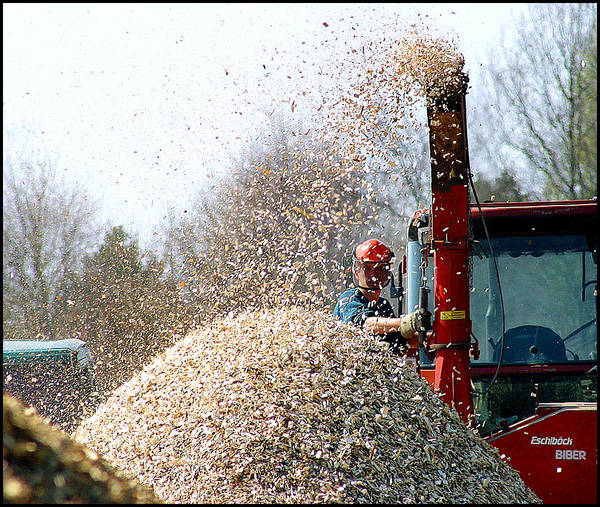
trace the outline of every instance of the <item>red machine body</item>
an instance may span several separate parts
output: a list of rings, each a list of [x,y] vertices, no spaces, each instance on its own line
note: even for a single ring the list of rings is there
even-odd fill
[[[469,197],[469,166],[465,107],[466,75],[461,89],[443,97],[429,97],[427,107],[430,147],[432,191],[431,209],[417,211],[409,228],[406,312],[427,306],[434,316],[432,336],[421,344],[420,372],[442,399],[455,408],[465,423],[474,424],[489,443],[498,448],[509,464],[519,472],[524,482],[546,503],[597,503],[597,307],[597,200],[579,201],[471,204]],[[426,280],[433,281],[433,303],[422,297]],[[483,226],[483,218],[498,251],[495,255]],[[497,277],[493,269],[499,256],[502,262]],[[505,304],[501,305],[503,291],[507,293]]]
[[[471,327],[469,309],[469,190],[469,166],[466,134],[466,120],[465,103],[467,76],[462,75],[462,85],[455,92],[429,100],[427,110],[430,142],[432,193],[431,218],[432,222],[430,247],[433,251],[435,315],[433,339],[428,345],[428,349],[436,352],[435,389],[443,399],[456,409],[464,422],[471,424],[473,416],[473,409],[469,365],[469,352]]]
[[[534,388],[538,389],[551,382],[556,386],[553,392],[528,393],[536,398],[535,413],[486,437],[489,443],[499,449],[511,466],[519,471],[524,482],[546,503],[596,503],[597,497],[597,359],[569,355],[558,362],[535,361],[531,364],[501,366],[499,373],[501,380],[535,378]],[[590,257],[597,256],[597,202],[593,200],[514,203],[484,203],[481,209],[493,235],[500,238],[523,237],[531,238],[540,237],[546,238],[585,237]],[[576,300],[591,299],[589,307],[594,307],[593,284],[596,280],[597,272],[590,270],[586,273],[584,262],[579,273],[571,271],[570,275],[582,289]],[[559,319],[566,320],[575,312],[574,304],[557,287],[553,299],[565,298]],[[472,366],[471,370],[474,382],[493,374],[494,367]],[[476,237],[482,235],[481,212],[475,206],[472,210],[473,232]],[[587,351],[596,349],[595,312],[590,312],[595,319],[590,321]],[[583,397],[572,387],[586,381],[590,387],[588,395]],[[545,307],[541,294],[538,298],[542,311],[553,312],[552,308]],[[570,343],[574,339],[584,342],[576,336],[566,339],[567,349],[576,347]],[[582,399],[594,399],[589,402],[577,401]],[[553,401],[557,399],[570,401]]]
[[[509,464],[519,472],[524,482],[546,503],[570,504],[575,503],[596,503],[597,497],[597,409],[596,403],[548,403],[539,405],[537,414],[521,421],[509,429],[489,438],[489,443],[498,448],[501,454],[510,459]]]
[[[527,280],[515,273],[511,279],[502,271],[509,315],[519,306],[527,306],[526,297],[538,302],[537,313],[524,312],[525,317],[536,323],[544,312],[555,322],[573,319],[577,323],[566,325],[567,329],[574,329],[574,336],[559,330],[570,353],[566,356],[544,360],[531,355],[525,347],[526,358],[507,354],[499,370],[490,351],[478,361],[470,360],[470,379],[481,391],[497,373],[496,386],[485,396],[475,398],[475,422],[483,426],[482,413],[487,411],[487,418],[496,420],[484,437],[490,444],[498,448],[504,459],[519,472],[524,482],[546,503],[595,503],[597,499],[597,383],[595,283],[597,274],[593,259],[597,254],[597,200],[514,203],[482,203],[481,210],[471,204],[472,235],[475,242],[485,243],[481,212],[485,218],[492,238],[531,250],[520,253],[515,246],[509,254],[498,252],[514,262],[507,270],[515,271],[520,262],[532,262],[538,259],[542,268],[533,278],[546,274],[548,287],[554,288],[553,292],[545,291],[539,294],[527,294]],[[545,271],[552,270],[551,259],[561,260],[569,255],[577,259],[581,253],[571,251],[574,246],[563,238],[581,238],[587,262],[577,261],[579,273],[569,268],[567,281],[560,273],[555,279]],[[421,362],[420,372],[434,390],[439,387],[437,356],[434,363]],[[535,238],[540,238],[540,246],[556,240],[556,249],[548,260],[534,249]],[[480,340],[484,312],[480,309],[469,314],[475,319],[471,325]],[[561,287],[555,285],[558,280],[574,286],[574,298],[570,299]],[[471,295],[476,298],[482,270],[475,270]],[[418,277],[409,278],[408,291],[417,283]],[[584,326],[578,326],[577,316],[584,317]],[[585,305],[585,312],[576,308],[577,304]],[[505,344],[509,352],[511,344]]]

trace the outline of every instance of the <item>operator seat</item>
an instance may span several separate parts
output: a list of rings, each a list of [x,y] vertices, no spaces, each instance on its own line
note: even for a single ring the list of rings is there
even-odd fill
[[[549,328],[535,325],[525,325],[510,329],[505,332],[504,343],[504,352],[502,360],[502,364],[519,363],[533,364],[548,363],[556,363],[567,362],[566,348],[562,339],[558,334]],[[493,357],[493,361],[498,362],[500,355],[500,348],[501,340],[496,345]]]

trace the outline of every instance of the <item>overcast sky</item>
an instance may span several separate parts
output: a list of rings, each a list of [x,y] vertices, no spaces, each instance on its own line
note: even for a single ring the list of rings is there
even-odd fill
[[[229,154],[237,152],[262,118],[260,111],[297,100],[303,90],[309,92],[304,101],[298,101],[297,115],[314,107],[313,96],[327,92],[326,84],[319,81],[319,67],[343,64],[343,52],[369,38],[387,35],[398,25],[397,20],[420,21],[456,36],[474,87],[479,66],[486,64],[486,51],[498,38],[502,28],[508,31],[513,18],[526,4],[339,4],[4,4],[3,9],[3,160],[29,156],[55,162],[68,180],[80,182],[100,204],[103,220],[122,225],[146,244],[169,209],[177,215],[188,208],[195,189],[225,169]]]

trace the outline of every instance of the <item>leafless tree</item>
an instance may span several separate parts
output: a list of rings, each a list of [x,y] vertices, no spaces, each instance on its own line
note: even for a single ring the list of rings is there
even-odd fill
[[[38,334],[46,335],[51,332],[54,308],[54,303],[62,298],[61,290],[81,265],[82,258],[94,242],[98,232],[94,217],[96,208],[83,189],[74,184],[68,186],[59,175],[54,165],[49,162],[22,162],[18,164],[7,162],[3,172],[3,330],[10,337],[34,337]]]
[[[188,213],[184,219],[172,222],[167,237],[169,241],[169,257],[179,262],[178,274],[189,301],[200,308],[199,315],[221,313],[236,309],[275,304],[315,304],[322,307],[332,303],[344,284],[343,258],[365,230],[369,212],[361,192],[361,181],[357,173],[343,167],[333,151],[307,134],[307,130],[276,117],[245,152],[232,161],[231,171],[209,192],[200,191],[192,213]]]
[[[530,190],[537,198],[564,199],[588,198],[596,195],[597,175],[596,155],[597,133],[597,32],[597,4],[548,3],[544,4],[530,4],[526,13],[514,25],[514,41],[505,37],[491,51],[483,89],[477,92],[479,108],[478,128],[473,129],[474,141],[472,145],[485,153],[485,164],[496,168],[497,174],[508,168],[522,176],[528,174]]]

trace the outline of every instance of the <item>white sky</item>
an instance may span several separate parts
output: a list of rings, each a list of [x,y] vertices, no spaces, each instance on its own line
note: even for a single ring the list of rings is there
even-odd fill
[[[67,179],[81,183],[99,203],[104,220],[122,225],[146,244],[169,209],[178,214],[187,209],[197,187],[211,182],[205,176],[222,172],[230,153],[238,149],[261,117],[260,111],[297,99],[301,91],[324,93],[317,71],[324,66],[341,64],[346,48],[376,34],[388,35],[397,15],[410,22],[421,20],[457,33],[473,86],[477,86],[477,68],[485,63],[487,49],[498,37],[502,28],[509,32],[512,18],[527,4],[358,4],[271,4],[4,4],[3,9],[3,160],[16,158],[20,152],[57,163]],[[314,106],[308,99],[298,104],[296,115]]]

